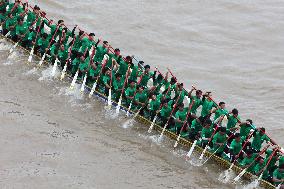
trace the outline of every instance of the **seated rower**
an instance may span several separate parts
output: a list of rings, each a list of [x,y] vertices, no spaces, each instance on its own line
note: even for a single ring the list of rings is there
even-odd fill
[[[185,96],[189,96],[188,95],[187,91],[183,88],[183,83],[177,83],[176,86],[175,90],[175,94],[174,99],[178,99],[179,97],[179,99],[177,103],[179,104],[183,103]]]
[[[213,122],[209,119],[206,119],[203,125],[203,127],[201,131],[201,136],[199,142],[200,140],[199,145],[202,146],[204,148],[205,148],[207,144],[208,145],[210,138],[211,138],[214,131],[213,128],[214,124],[211,123]]]
[[[229,135],[233,132],[238,129],[237,124],[238,123],[240,122],[240,117],[238,115],[238,111],[237,109],[233,109],[227,116],[228,121],[227,126],[227,134],[229,134]]]
[[[212,109],[213,107],[217,108],[216,105],[212,99],[212,95],[211,92],[206,92],[203,96],[202,101],[202,105],[201,116],[205,117],[206,116],[212,113]]]
[[[89,70],[90,59],[89,55],[88,57],[83,56],[81,59],[79,66],[79,78],[83,78],[85,75],[86,74],[87,74]]]
[[[151,95],[148,107],[148,118],[149,116],[150,120],[153,120],[155,115],[158,114],[158,113],[161,103],[162,94],[161,94],[157,96],[154,93],[152,94]]]
[[[277,170],[277,167],[276,162],[277,162],[279,158],[279,154],[277,153],[274,154],[272,158],[271,157],[271,156],[273,152],[273,150],[272,149],[268,149],[265,151],[266,155],[266,156],[264,160],[265,164],[267,164],[270,158],[271,158],[270,162],[267,167],[267,171],[268,170],[270,175],[272,175],[275,170],[276,168]]]
[[[188,108],[184,108],[184,104],[182,103],[178,105],[178,111],[176,112],[174,118],[175,116],[175,125],[174,132],[178,134],[179,134],[180,131],[184,123],[185,123],[188,111],[189,108],[187,107]],[[185,130],[187,130],[186,127]]]
[[[142,108],[146,108],[146,104],[148,100],[148,93],[147,89],[144,88],[144,86],[140,85],[138,87],[137,85],[137,90],[134,100],[134,106],[133,108],[137,109],[135,110],[140,110]],[[143,116],[143,110],[139,111],[141,112]]]
[[[72,52],[71,57],[72,60],[76,58],[78,53],[79,53],[79,51],[82,45],[82,40],[85,34],[84,31],[80,30],[79,33],[80,34],[75,37],[76,38],[74,44],[72,48]],[[69,45],[71,45],[70,43]]]
[[[228,138],[226,134],[226,128],[224,127],[220,127],[218,132],[214,135],[212,142],[213,143],[213,147],[212,152],[213,152],[218,156],[222,156],[225,148],[226,144]]]
[[[196,118],[197,118],[197,110],[203,103],[201,98],[202,96],[202,91],[200,90],[196,90],[196,95],[194,96],[193,97],[192,93],[195,89],[193,86],[191,90],[188,94],[188,97],[195,102],[191,110],[192,116],[192,120]]]
[[[75,74],[77,71],[79,67],[80,62],[83,61],[84,61],[85,58],[84,57],[83,53],[78,52],[78,53],[75,54],[77,55],[76,58],[72,61],[72,65],[71,72],[72,76],[75,75]]]
[[[230,153],[230,158],[232,163],[233,162],[240,157],[244,154],[240,153],[242,149],[243,140],[240,135],[241,134],[237,133],[234,135],[234,138],[230,145],[229,149]]]
[[[158,115],[162,123],[162,125],[165,125],[168,120],[170,119],[170,115],[173,107],[172,107],[174,103],[174,101],[169,99],[163,99],[161,103],[162,103],[162,107],[159,113],[159,115]]]
[[[25,21],[24,23],[24,19],[20,17],[16,20],[18,20],[18,23],[16,27],[16,31],[17,41],[21,41],[21,45],[25,48],[29,46],[29,43],[28,38],[30,33],[29,28],[29,27]]]
[[[219,105],[219,107],[216,107],[213,111],[212,109],[211,113],[215,113],[214,120],[215,122],[219,117],[220,119],[220,116],[226,115],[228,114],[228,110],[226,110],[225,106],[226,106],[225,102],[220,102]]]
[[[240,161],[240,166],[243,168],[248,168],[247,171],[252,173],[253,171],[253,169],[254,165],[250,165],[255,161],[255,159],[258,155],[254,153],[253,152],[250,148],[248,151],[247,149],[245,156],[244,154],[245,158],[244,156],[243,160]]]
[[[111,78],[113,74],[112,75],[112,71],[109,67],[105,67],[105,71],[104,71],[102,79],[102,83],[99,85],[100,91],[100,92],[104,93],[107,97],[109,94],[109,90],[111,87]]]
[[[247,119],[245,123],[241,123],[240,126],[240,134],[242,138],[246,138],[250,133],[251,132],[255,130],[255,126],[254,126],[252,121],[251,119]]]
[[[260,150],[264,141],[266,141],[266,143],[270,142],[270,138],[265,134],[265,128],[261,127],[263,128],[259,128],[254,132],[253,136],[252,145],[251,143],[252,149],[256,152],[260,152]]]
[[[260,176],[262,173],[263,171],[262,179],[267,180],[265,181],[271,182],[272,180],[272,178],[267,169],[264,170],[264,169],[266,165],[264,161],[263,156],[262,158],[261,156],[257,158],[255,166],[252,166],[252,173],[258,176]]]
[[[6,35],[9,31],[10,33],[11,34],[7,37],[11,36],[11,38],[13,41],[17,41],[16,28],[17,22],[18,24],[17,18],[18,17],[14,16],[10,13],[9,15],[8,13],[8,17],[5,23],[5,28],[4,26],[3,34]]]
[[[278,168],[273,172],[273,176],[272,180],[274,185],[277,186],[280,184],[283,185],[280,187],[283,187],[284,185],[284,164],[283,164],[278,167],[280,168]]]
[[[121,95],[122,89],[123,91],[124,83],[125,78],[118,73],[115,74],[115,79],[113,79],[113,81],[112,85],[114,90],[113,97],[115,100],[116,101],[118,102]]]
[[[35,48],[35,52],[36,52],[40,53],[41,57],[44,53],[49,51],[49,49],[47,49],[49,44],[48,34],[44,33],[43,33],[41,37],[39,37],[39,39],[35,42],[34,43],[36,44]]]
[[[137,78],[139,73],[140,68],[139,65],[142,65],[145,63],[143,61],[139,61],[138,64],[138,65],[134,65],[132,62],[131,67],[131,73],[129,77],[129,80],[133,80],[133,81],[137,82]]]
[[[68,50],[67,46],[62,43],[59,48],[58,53],[58,58],[61,63],[61,68],[63,68],[68,58]]]
[[[120,57],[119,62],[117,62],[118,64],[118,68],[117,73],[121,75],[121,76],[125,76],[127,72],[128,68],[128,65],[129,67],[132,63],[132,57],[128,56],[126,56],[125,61],[121,58]]]
[[[90,64],[89,75],[88,80],[88,84],[94,85],[92,84],[97,81],[98,77],[99,77],[102,70],[102,64],[98,62],[91,61]]]
[[[136,82],[132,80],[130,80],[128,81],[129,85],[125,91],[126,102],[125,102],[127,107],[129,107],[129,106],[133,101],[136,90]]]
[[[101,63],[103,59],[104,55],[109,53],[109,46],[108,41],[103,41],[103,44],[102,45],[98,45],[96,48],[96,52],[94,57],[93,60],[95,62],[99,62]]]
[[[148,65],[144,66],[144,72],[137,75],[140,76],[139,83],[141,85],[145,87],[146,88],[148,88],[148,81],[152,78],[153,80],[153,74],[154,73],[150,72],[150,67],[150,66]]]
[[[114,61],[117,65],[119,61],[120,63],[120,59],[123,57],[120,55],[120,49],[117,48],[114,50],[114,54],[110,53],[107,55],[109,55],[109,59],[106,65],[108,67],[112,67],[113,61]]]

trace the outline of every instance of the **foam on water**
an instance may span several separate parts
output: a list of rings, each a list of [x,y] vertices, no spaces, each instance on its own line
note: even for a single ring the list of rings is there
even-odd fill
[[[70,97],[70,101],[68,102],[70,102],[72,106],[77,106],[79,105],[78,100],[83,100],[84,94],[81,93],[80,90],[81,85],[76,83],[74,87],[74,89],[72,89],[69,87],[64,87],[60,88],[59,93],[59,95],[63,95],[68,96]]]
[[[50,81],[54,79],[55,78],[59,77],[60,73],[59,69],[56,69],[55,72],[55,76],[52,75],[53,66],[51,64],[49,67],[41,72],[42,76],[37,80],[42,81]]]
[[[258,189],[263,188],[259,186],[259,182],[258,179],[256,179],[251,182],[251,183],[243,185],[239,184],[237,184],[235,189]]]
[[[133,119],[129,119],[122,124],[122,128],[126,128],[125,129],[132,127],[134,125],[134,121],[136,120]]]
[[[113,119],[111,120],[116,119],[118,118],[118,115],[115,110],[111,108],[111,109],[106,108],[107,106],[105,108],[105,113],[104,114],[106,119]]]
[[[34,74],[39,75],[38,70],[38,69],[34,67],[35,68],[33,68],[30,70],[22,74],[26,75],[30,75]]]
[[[232,181],[232,179],[236,177],[237,176],[234,172],[233,170],[228,170],[230,169],[223,171],[219,176],[218,180],[223,183],[228,183]]]
[[[1,50],[5,51],[10,49],[12,46],[11,44],[8,44],[4,42],[1,42],[0,45],[0,50]]]
[[[10,52],[7,59],[9,60],[13,60],[15,59],[19,56],[17,52],[17,51],[13,51],[11,54]]]

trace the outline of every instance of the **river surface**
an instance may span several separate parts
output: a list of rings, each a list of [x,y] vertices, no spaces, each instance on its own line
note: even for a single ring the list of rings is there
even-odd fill
[[[164,74],[168,67],[189,90],[192,84],[203,90],[212,91],[215,101],[225,101],[229,110],[238,108],[242,119],[251,118],[257,126],[264,126],[271,137],[280,145],[284,147],[284,128],[283,124],[284,104],[284,34],[284,1],[260,1],[252,0],[224,1],[158,0],[154,1],[146,0],[95,0],[76,1],[72,0],[32,0],[32,4],[37,4],[54,20],[63,19],[70,28],[77,24],[88,32],[95,32],[97,36],[109,41],[114,48],[119,47],[124,55],[134,55],[153,67],[157,65]],[[197,167],[184,160],[184,155],[188,149],[173,150],[173,141],[166,140],[161,144],[156,143],[157,133],[148,134],[146,127],[137,123],[125,125],[128,120],[123,114],[117,117],[104,109],[104,103],[95,98],[90,100],[80,94],[78,85],[75,91],[69,91],[69,83],[51,79],[48,74],[51,68],[33,69],[33,65],[26,65],[28,55],[18,50],[8,58],[9,43],[3,42],[0,49],[0,106],[1,133],[0,144],[1,148],[0,165],[0,187],[20,189],[47,188],[95,188],[99,189],[124,188],[243,188],[232,184],[223,184],[217,179],[222,170],[211,162],[205,166]]]

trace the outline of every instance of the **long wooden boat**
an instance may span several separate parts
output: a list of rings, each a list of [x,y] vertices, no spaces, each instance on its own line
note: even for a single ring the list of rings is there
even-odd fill
[[[229,168],[232,164],[232,163],[212,153],[207,150],[205,154],[204,153],[204,157],[211,157],[212,160],[217,164],[224,168]],[[139,115],[135,117],[135,120],[140,123],[146,127],[150,127],[152,121],[140,115]],[[181,137],[179,141],[179,143],[185,147],[190,148],[192,145],[193,143],[194,142]],[[271,184],[271,183],[264,180],[260,180],[260,186],[265,188],[268,189],[275,189],[275,186]],[[178,137],[179,136],[169,130],[165,130],[164,134],[169,138],[174,140],[176,141]],[[108,101],[108,97],[101,93],[95,90],[93,96],[95,96],[101,99],[106,102]],[[257,178],[257,176],[252,174],[248,172],[246,172],[243,176],[246,180],[250,180],[250,182],[253,178]],[[238,174],[244,170],[241,167],[234,165],[232,169]],[[196,144],[195,150],[196,153],[200,154],[202,153],[204,149]],[[159,131],[157,132],[162,132],[163,128],[163,127],[157,124],[154,125],[154,130]],[[4,38],[5,39],[13,44],[15,44],[15,42],[8,38],[7,38],[1,34],[0,33],[0,38]],[[89,94],[91,90],[91,87],[86,85],[85,89],[85,93]],[[121,105],[120,109],[125,112],[127,112],[128,108],[122,105]],[[117,108],[118,104],[118,103],[114,101],[112,101],[112,106]],[[21,46],[18,47],[23,50],[27,53],[29,54],[29,50],[26,49]],[[46,66],[52,62],[46,61],[45,59],[43,66],[48,67]],[[37,54],[34,54],[34,56],[38,58],[40,61],[41,57]],[[68,79],[72,79],[71,75],[70,75],[66,73],[68,78]],[[135,113],[136,112],[130,111],[130,115],[134,115]],[[81,81],[77,80],[77,83],[81,84]]]

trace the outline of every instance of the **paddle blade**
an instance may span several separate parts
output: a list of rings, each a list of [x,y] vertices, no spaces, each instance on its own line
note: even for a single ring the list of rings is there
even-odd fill
[[[163,137],[165,131],[168,125],[168,122],[164,127],[159,137],[159,141],[161,141]]]
[[[65,78],[65,74],[67,69],[67,63],[66,63],[62,71],[60,80],[63,80]]]
[[[180,139],[181,136],[180,133],[174,145],[174,148],[176,148]]]
[[[203,151],[200,157],[199,156],[199,160],[202,160],[204,156],[206,151],[207,151],[208,147],[208,144]]]
[[[10,30],[5,36],[7,38],[10,34]]]
[[[186,156],[188,160],[190,158],[196,145],[197,141],[196,139],[193,144],[192,145],[192,146]]]
[[[51,74],[52,77],[56,76],[55,75],[56,71],[59,60],[57,59],[56,59],[53,66]]]
[[[32,62],[32,58],[34,51],[34,46],[31,50],[28,60],[28,62]]]
[[[42,65],[44,60],[45,60],[46,53],[45,52],[41,59],[39,63],[39,67],[40,66]]]
[[[122,99],[122,94],[119,99],[119,100],[118,104],[116,108],[116,112],[118,115],[120,110]]]
[[[82,85],[80,91],[82,94],[84,92],[87,78],[87,74],[85,74]]]
[[[130,115],[130,111],[132,106],[132,102],[131,102],[128,109],[127,113],[127,117],[131,116]]]
[[[157,117],[157,115],[156,115],[153,120],[150,127],[149,126],[148,133],[151,133],[155,124]]]
[[[111,96],[111,88],[109,89],[108,102],[108,106],[111,106],[112,105]]]
[[[239,181],[242,176],[246,173],[247,168],[243,170],[238,176],[234,178],[234,182],[235,182]]]
[[[91,98],[92,97],[97,85],[97,80],[93,85],[93,86],[90,93],[89,94],[89,98]]]
[[[79,72],[79,71],[78,69],[74,76],[72,82],[70,86],[70,89],[74,89],[77,79]]]

